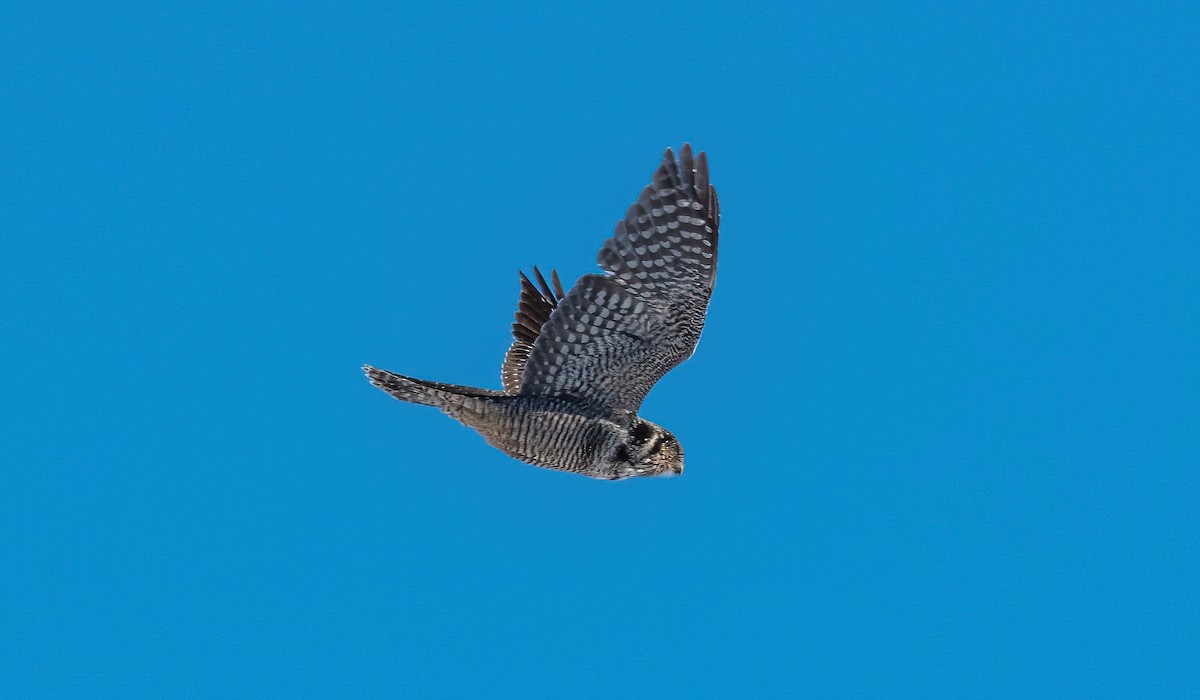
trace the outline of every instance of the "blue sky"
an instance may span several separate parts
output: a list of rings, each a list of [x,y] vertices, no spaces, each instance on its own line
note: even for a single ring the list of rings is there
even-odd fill
[[[1200,138],[1199,14],[1194,4],[803,4],[613,4],[200,4],[66,4],[0,8],[0,325],[0,476],[0,687],[6,696],[118,696],[1029,697],[1177,696],[1200,691],[1200,477]],[[360,363],[454,383],[497,386],[521,268],[556,266],[567,280],[592,271],[595,252],[649,176],[663,148],[687,141],[708,152],[723,211],[720,277],[698,354],[655,387],[642,413],[677,434],[688,452],[683,478],[606,483],[521,466],[434,411],[392,401],[361,379]]]

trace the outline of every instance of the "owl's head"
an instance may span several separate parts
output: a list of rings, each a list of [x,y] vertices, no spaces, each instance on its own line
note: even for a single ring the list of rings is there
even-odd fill
[[[658,425],[635,417],[625,441],[618,449],[617,459],[626,465],[621,471],[622,478],[638,476],[675,476],[683,473],[683,448],[673,434]]]

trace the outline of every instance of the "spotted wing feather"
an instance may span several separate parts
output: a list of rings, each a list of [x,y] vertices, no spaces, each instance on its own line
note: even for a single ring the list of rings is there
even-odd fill
[[[512,326],[513,342],[506,354],[502,367],[502,383],[505,393],[516,394],[520,388],[526,362],[542,327],[549,318],[560,300],[565,296],[561,282],[555,270],[551,271],[552,288],[535,265],[533,271],[538,283],[536,287],[523,272],[519,272],[521,288],[519,304]]]
[[[694,160],[690,147],[684,144],[678,163],[670,148],[664,155],[663,162],[653,175],[651,184],[645,187],[598,253],[597,262],[605,270],[646,296],[672,299],[710,295],[715,282],[719,225],[719,206],[715,189],[710,185],[706,155],[702,153]]]
[[[616,410],[636,411],[653,385],[668,371],[692,355],[701,333],[716,274],[719,211],[716,193],[710,182],[704,153],[694,160],[689,146],[682,147],[678,162],[669,148],[650,182],[600,251],[596,260],[608,275],[584,275],[557,305],[532,345],[522,379],[520,394],[569,396]]]

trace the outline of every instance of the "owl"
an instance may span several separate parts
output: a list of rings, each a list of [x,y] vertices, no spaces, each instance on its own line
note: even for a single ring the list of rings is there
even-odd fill
[[[399,400],[435,407],[479,433],[490,445],[525,463],[606,480],[645,476],[671,476],[683,473],[684,451],[674,434],[636,414],[649,389],[667,372],[692,355],[700,338],[716,275],[720,215],[716,190],[710,182],[706,156],[684,145],[677,156],[668,148],[657,170],[596,256],[603,274],[584,274],[566,293],[556,272],[552,270],[549,283],[535,266],[534,281],[520,272],[520,298],[512,329],[513,340],[501,366],[502,391],[415,379],[365,365],[363,369],[371,383]]]

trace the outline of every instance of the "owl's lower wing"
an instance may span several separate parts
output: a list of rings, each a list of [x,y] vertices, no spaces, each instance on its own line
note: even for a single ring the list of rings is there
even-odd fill
[[[583,276],[559,303],[548,322],[544,325],[526,364],[519,394],[529,396],[561,396],[616,410],[636,410],[650,389],[665,373],[688,357],[694,348],[699,334],[698,327],[694,332],[685,319],[672,314],[659,302],[641,297],[614,277],[592,274]]]
[[[700,337],[716,274],[719,209],[715,190],[709,182],[707,164],[703,153],[693,162],[690,146],[682,147],[678,164],[670,148],[647,186],[599,252],[597,261],[609,275],[584,275],[559,303],[541,329],[526,360],[520,394],[569,396],[613,409],[636,411],[653,385],[668,371],[688,358],[693,352]]]
[[[502,364],[501,377],[505,393],[516,394],[520,389],[526,363],[540,332],[560,300],[565,296],[557,271],[551,270],[552,289],[535,265],[533,271],[538,283],[537,287],[520,271],[521,290],[518,307],[512,326],[513,341]]]

